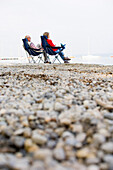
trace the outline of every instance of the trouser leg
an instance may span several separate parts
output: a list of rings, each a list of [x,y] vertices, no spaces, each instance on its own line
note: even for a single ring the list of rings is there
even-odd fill
[[[64,58],[64,54],[65,53],[61,52],[59,54],[62,59],[63,61],[65,57]]]
[[[47,61],[47,55],[45,51],[43,51],[44,61]]]

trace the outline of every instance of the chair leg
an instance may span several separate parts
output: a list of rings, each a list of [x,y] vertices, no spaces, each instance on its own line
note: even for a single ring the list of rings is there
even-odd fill
[[[57,59],[58,61],[61,65],[60,59],[59,61],[58,55],[57,57],[56,55],[53,61],[54,64]]]
[[[56,61],[57,57],[56,55],[53,61],[53,63]]]
[[[27,51],[26,54],[29,64],[30,62],[30,58],[29,60],[30,55],[28,55]]]
[[[28,57],[28,62],[31,63],[29,58]]]
[[[57,58],[57,60],[59,61],[60,65],[61,63],[58,57]]]
[[[37,63],[36,62],[32,56],[31,56],[33,63]]]
[[[40,63],[40,61],[44,62],[42,58],[42,56],[39,56],[37,60],[39,59],[38,63]]]
[[[40,61],[40,59],[38,62],[39,65]]]
[[[40,59],[43,63],[44,62],[42,58]]]

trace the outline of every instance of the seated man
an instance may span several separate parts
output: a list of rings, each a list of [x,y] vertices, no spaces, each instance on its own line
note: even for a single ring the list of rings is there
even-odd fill
[[[64,62],[65,63],[70,63],[67,61],[72,59],[69,58],[64,56],[64,53],[58,49],[53,49],[53,52],[54,50],[57,54],[58,52],[60,56]],[[47,42],[51,47],[55,47],[55,46],[52,41],[52,40],[48,38],[50,38],[49,33],[50,32],[46,32],[42,35],[47,37]],[[65,47],[66,46],[61,44],[61,46],[64,50]]]
[[[29,46],[34,49],[37,49],[43,52],[44,59],[44,63],[49,63],[47,60],[47,55],[39,43],[36,47],[32,41],[31,43],[31,37],[28,35],[25,36],[25,37],[28,41]]]

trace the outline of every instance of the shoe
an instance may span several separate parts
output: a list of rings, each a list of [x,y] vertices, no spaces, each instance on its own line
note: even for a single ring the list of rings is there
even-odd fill
[[[52,62],[48,61],[43,62],[45,63],[52,64],[50,63]]]
[[[69,61],[65,60],[64,59],[64,63],[69,63]]]
[[[64,60],[72,60],[70,58],[66,57],[64,57]]]

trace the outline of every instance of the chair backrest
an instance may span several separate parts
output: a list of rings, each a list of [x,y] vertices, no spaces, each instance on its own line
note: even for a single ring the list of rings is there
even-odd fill
[[[49,54],[50,55],[56,55],[56,52],[54,51],[53,50],[49,44],[48,44],[46,36],[41,36],[41,41],[43,49],[44,47],[45,52]]]
[[[26,39],[22,39],[24,48],[29,54],[30,55],[37,56],[43,52],[37,51],[35,50],[37,49],[31,49]]]
[[[23,39],[22,39],[25,50],[27,51],[30,47],[26,39],[27,38]]]

